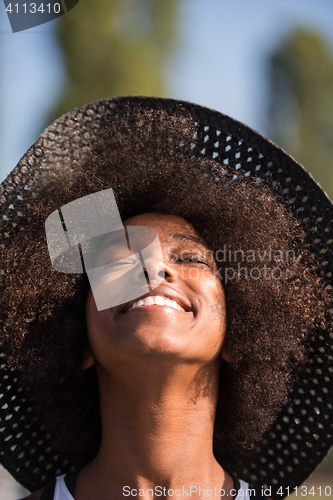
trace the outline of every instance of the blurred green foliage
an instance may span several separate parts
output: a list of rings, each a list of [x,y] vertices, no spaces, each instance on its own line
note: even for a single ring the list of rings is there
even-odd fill
[[[81,0],[75,8],[59,19],[58,30],[58,38],[63,54],[67,78],[60,100],[52,112],[51,120],[77,106],[96,100],[117,95],[165,95],[164,71],[166,63],[176,44],[177,0],[103,0]]]
[[[269,66],[270,90],[270,104],[269,115],[270,137],[307,168],[330,196],[333,197],[333,50],[321,35],[311,30],[298,28],[292,31],[289,35],[270,57]]]

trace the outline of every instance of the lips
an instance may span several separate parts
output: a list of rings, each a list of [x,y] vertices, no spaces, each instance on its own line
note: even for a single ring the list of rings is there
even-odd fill
[[[126,303],[120,311],[119,310],[120,314],[124,314],[129,311],[132,306],[137,303],[141,300],[143,300],[147,297],[161,297],[165,299],[164,306],[168,306],[168,299],[172,302],[176,302],[180,307],[184,312],[192,312],[192,307],[191,303],[188,298],[184,296],[175,290],[164,287],[157,287],[149,293],[141,296],[130,302]],[[163,304],[158,304],[159,300],[157,298],[157,305],[161,305]],[[154,304],[156,303],[154,299]]]

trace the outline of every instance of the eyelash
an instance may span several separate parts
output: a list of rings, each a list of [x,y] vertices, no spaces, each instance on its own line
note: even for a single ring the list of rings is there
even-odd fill
[[[130,265],[135,265],[139,262],[137,260],[133,259],[123,259],[119,261],[112,261],[104,265],[106,265],[115,267],[118,266],[132,264]]]
[[[182,258],[178,257],[173,257],[172,256],[171,261],[174,262],[189,263],[187,262],[202,264],[208,266],[209,266],[208,262],[201,256],[199,255],[184,255],[186,256],[182,256]]]

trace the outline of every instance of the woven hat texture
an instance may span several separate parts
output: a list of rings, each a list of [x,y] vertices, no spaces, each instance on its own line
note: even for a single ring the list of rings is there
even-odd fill
[[[11,240],[19,230],[29,232],[29,227],[20,224],[21,211],[27,202],[31,203],[38,195],[38,185],[55,165],[68,164],[68,158],[79,160],[84,152],[90,150],[91,141],[107,124],[114,115],[123,113],[128,102],[140,104],[142,108],[167,110],[171,114],[180,104],[195,119],[199,145],[195,151],[197,155],[214,159],[221,169],[230,169],[236,177],[240,171],[260,182],[264,178],[267,183],[279,191],[282,197],[302,224],[311,246],[322,268],[328,285],[332,284],[333,206],[326,194],[305,169],[279,148],[262,136],[245,125],[222,114],[193,104],[167,99],[144,97],[121,97],[95,102],[73,110],[60,118],[48,127],[22,158],[16,167],[0,187],[0,212],[1,244],[5,249],[10,248]],[[298,372],[298,380],[280,410],[276,420],[253,450],[236,458],[229,466],[228,471],[249,482],[272,487],[272,498],[282,498],[296,486],[300,485],[323,459],[333,442],[333,334],[331,329],[313,331],[308,351],[308,361]],[[31,406],[19,382],[19,375],[14,369],[6,370],[4,360],[0,365],[0,461],[20,483],[30,490],[36,490],[58,475],[69,471],[76,466],[52,449],[46,431],[31,417]],[[215,181],[220,183],[219,168],[210,173],[215,176]],[[4,356],[0,345],[0,356],[3,361]],[[0,269],[2,275],[7,269]],[[215,450],[218,460],[220,454]]]

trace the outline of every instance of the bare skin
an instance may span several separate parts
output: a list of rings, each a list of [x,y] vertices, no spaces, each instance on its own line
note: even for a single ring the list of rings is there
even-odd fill
[[[218,390],[218,378],[221,355],[228,361],[228,354],[222,349],[226,326],[226,303],[222,285],[215,273],[214,261],[192,226],[180,217],[157,214],[143,214],[126,221],[127,226],[148,226],[157,229],[164,257],[151,259],[156,279],[165,273],[162,283],[150,293],[167,297],[171,294],[182,307],[180,311],[166,305],[145,305],[128,310],[135,301],[98,312],[93,295],[89,292],[86,308],[88,333],[90,348],[86,351],[82,364],[83,370],[94,365],[97,373],[100,393],[102,425],[102,442],[98,455],[79,472],[75,490],[75,500],[124,500],[124,486],[142,492],[141,498],[153,498],[146,489],[166,488],[162,498],[168,497],[167,489],[182,490],[178,498],[185,498],[191,486],[204,489],[216,489],[213,498],[220,497],[219,490],[223,488],[227,497],[234,485],[232,479],[215,460],[212,449],[213,431]],[[39,500],[42,494],[41,489],[26,498],[30,500]],[[191,490],[191,499],[199,499],[199,493]],[[135,278],[146,280],[143,275]]]

